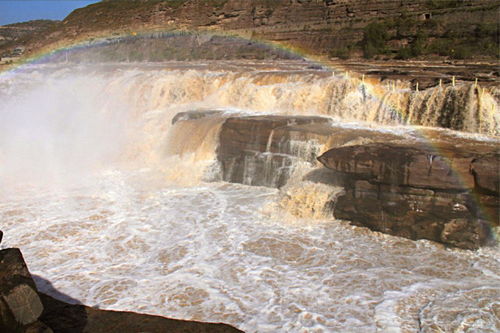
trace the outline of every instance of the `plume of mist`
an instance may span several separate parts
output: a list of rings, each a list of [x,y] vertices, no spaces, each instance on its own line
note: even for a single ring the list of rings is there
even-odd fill
[[[10,182],[23,183],[59,183],[77,180],[117,159],[126,134],[125,123],[127,115],[126,108],[118,103],[110,102],[103,89],[103,84],[99,78],[66,75],[42,80],[33,75],[28,83],[22,80],[6,83],[16,85],[9,96],[3,96],[0,105],[0,183]]]

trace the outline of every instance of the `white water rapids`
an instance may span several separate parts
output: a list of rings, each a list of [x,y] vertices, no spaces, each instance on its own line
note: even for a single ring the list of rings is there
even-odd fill
[[[181,147],[172,136],[171,120],[179,111],[218,108],[228,112],[327,115],[333,118],[394,124],[400,120],[389,107],[348,79],[305,69],[301,62],[263,63],[244,62],[219,64],[115,65],[89,67],[40,66],[0,76],[0,228],[5,234],[2,247],[19,247],[42,292],[64,294],[87,305],[116,310],[136,311],[176,318],[228,323],[247,332],[496,332],[500,330],[500,255],[497,248],[485,248],[475,252],[445,248],[429,241],[413,241],[374,232],[320,216],[291,217],[282,207],[280,190],[219,182],[215,163],[216,127],[192,129],[192,138],[173,154],[171,145]],[[482,102],[484,122],[477,127],[486,134],[496,130],[495,115],[487,116],[493,102],[487,93]],[[321,188],[287,188],[298,196],[321,197]],[[406,133],[410,127],[391,127],[389,131]],[[377,130],[372,122],[356,124]]]

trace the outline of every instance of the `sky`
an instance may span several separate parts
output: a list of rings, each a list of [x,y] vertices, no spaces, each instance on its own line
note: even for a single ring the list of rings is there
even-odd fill
[[[99,1],[100,0],[0,0],[0,25],[21,22],[38,19],[62,20],[72,11],[77,8],[80,8]]]

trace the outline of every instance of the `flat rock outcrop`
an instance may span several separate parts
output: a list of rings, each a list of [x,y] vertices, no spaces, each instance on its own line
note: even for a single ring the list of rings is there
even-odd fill
[[[296,116],[274,115],[248,116],[225,112],[220,110],[193,110],[179,113],[172,118],[173,130],[190,137],[195,137],[188,131],[194,131],[196,135],[207,132],[206,126],[216,127],[215,132],[216,158],[220,165],[221,179],[225,181],[257,186],[280,187],[286,184],[296,168],[305,163],[311,166],[319,165],[316,159],[326,148],[342,145],[351,142],[371,140],[390,142],[401,138],[396,135],[362,129],[347,128],[331,125],[331,118],[316,116]],[[191,138],[183,138],[182,142],[176,143],[176,148],[183,145]],[[182,149],[172,149],[172,153],[182,154]]]
[[[346,182],[346,193],[337,200],[334,211],[335,217],[352,221],[355,224],[368,227],[375,230],[412,239],[429,239],[453,246],[469,249],[474,249],[487,244],[493,240],[492,228],[499,227],[499,177],[500,157],[495,144],[480,147],[471,145],[457,148],[450,145],[440,146],[375,143],[330,149],[317,159],[328,168],[344,175]]]
[[[56,299],[42,293],[40,295],[45,310],[39,319],[56,332],[79,332],[100,333],[115,332],[119,333],[128,332],[168,332],[179,333],[183,332],[204,333],[230,333],[243,332],[228,325],[215,323],[206,323],[171,319],[159,316],[147,315],[132,312],[116,311],[107,311],[93,308],[82,305],[69,304]]]
[[[73,333],[78,332],[99,333],[156,332],[166,332],[179,333],[183,332],[204,333],[229,333],[242,331],[225,324],[207,323],[171,319],[158,316],[147,315],[131,312],[101,310],[78,304],[69,304],[39,292],[23,258],[20,250],[15,248],[0,250],[0,332],[17,333]]]

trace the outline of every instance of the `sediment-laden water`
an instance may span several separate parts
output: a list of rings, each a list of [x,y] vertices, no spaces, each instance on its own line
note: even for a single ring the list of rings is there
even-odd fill
[[[475,252],[445,248],[429,241],[413,241],[373,232],[321,214],[321,207],[335,195],[335,189],[300,181],[300,171],[281,189],[221,182],[215,155],[220,118],[210,118],[194,127],[172,125],[172,118],[181,111],[216,109],[232,114],[322,115],[349,126],[412,136],[416,130],[408,124],[443,126],[448,124],[455,129],[492,135],[498,133],[498,113],[494,97],[471,86],[445,87],[415,95],[403,86],[369,84],[327,71],[309,70],[306,64],[291,61],[278,63],[179,63],[144,65],[112,65],[87,67],[39,66],[0,76],[0,228],[5,234],[3,246],[20,247],[42,291],[62,293],[85,304],[106,309],[137,311],[178,318],[229,323],[248,332],[403,332],[470,331],[493,332],[500,330],[500,255],[497,248],[485,248]],[[461,112],[445,106],[462,102]],[[452,110],[447,117],[430,116]]]

